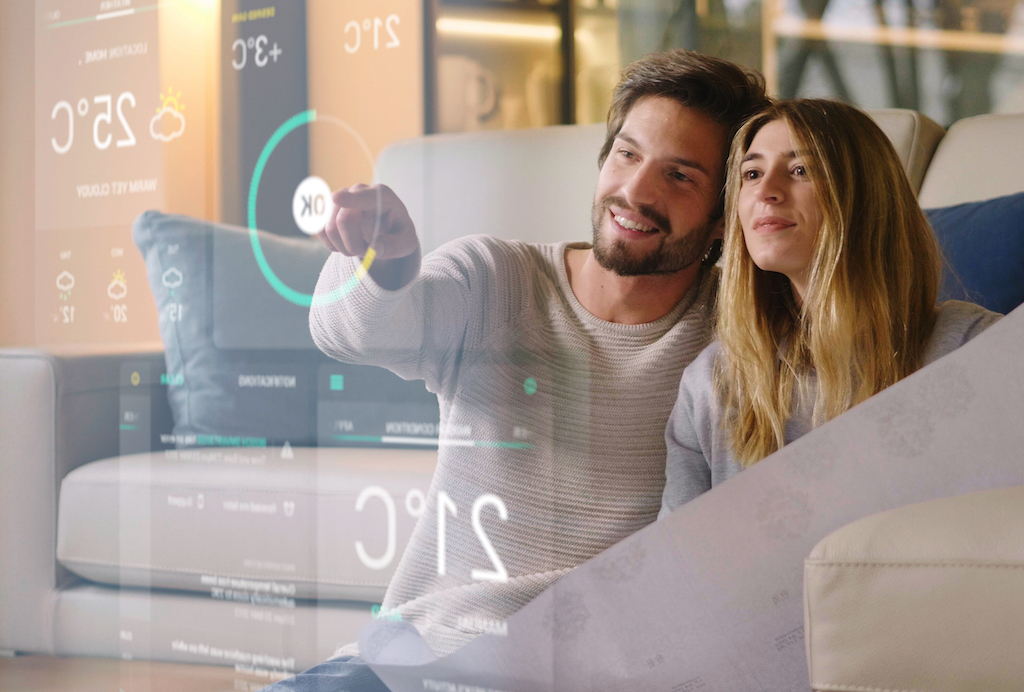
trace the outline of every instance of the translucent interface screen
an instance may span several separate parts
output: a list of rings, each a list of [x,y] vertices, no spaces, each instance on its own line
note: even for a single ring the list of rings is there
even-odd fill
[[[77,532],[105,550],[102,559],[62,562],[77,576],[59,595],[64,653],[234,666],[236,691],[254,689],[320,662],[356,639],[364,623],[438,616],[432,640],[452,647],[473,637],[509,638],[507,615],[582,562],[653,521],[660,505],[664,416],[649,415],[648,383],[606,375],[605,361],[619,352],[587,334],[567,347],[545,318],[493,324],[474,312],[451,334],[442,330],[462,304],[422,301],[395,319],[423,323],[425,336],[413,345],[397,337],[374,346],[360,365],[334,360],[316,348],[308,321],[317,280],[330,254],[314,237],[332,213],[331,191],[383,177],[402,189],[427,250],[460,236],[484,233],[542,241],[591,239],[590,214],[603,124],[622,65],[654,50],[686,46],[766,70],[771,89],[784,96],[833,94],[873,108],[906,105],[946,122],[978,112],[1020,109],[1021,60],[1008,54],[922,51],[919,94],[913,51],[837,42],[812,55],[822,24],[794,2],[673,2],[624,0],[34,0],[35,202],[35,341],[126,354],[102,388],[117,402],[96,416],[89,445],[121,456],[86,460],[76,479],[116,479],[103,491],[64,479],[59,524],[92,527]],[[544,146],[500,148],[485,133],[574,122],[596,127],[532,134],[550,137]],[[531,196],[552,191],[572,198],[578,224],[551,225]],[[850,0],[835,0],[823,20],[860,26],[881,16]],[[1008,29],[982,32],[922,13],[917,29],[990,39]],[[353,277],[324,299],[341,314],[373,260],[368,254]],[[605,570],[612,582],[635,578],[646,560],[640,549]],[[588,131],[595,137],[578,172],[557,157],[574,146]],[[581,601],[569,601],[564,622],[542,617],[553,632],[591,617]],[[790,628],[771,645],[802,661],[802,630]],[[635,657],[642,669],[659,669],[673,654],[655,647]],[[463,222],[462,211],[471,207],[505,228]],[[437,366],[405,370],[421,345]],[[490,332],[467,349],[459,339],[485,323]],[[793,606],[792,589],[770,593],[771,606]],[[663,685],[674,690],[704,689],[698,677]],[[386,605],[385,591],[397,575],[407,588]],[[1004,10],[986,9],[963,14],[994,23]],[[818,59],[834,52],[843,69],[820,69]],[[101,644],[72,637],[85,621]],[[574,321],[566,294],[553,319]],[[474,175],[455,176],[453,160]],[[402,145],[429,132],[439,137]]]
[[[145,276],[139,256],[125,231],[141,209],[161,207],[167,197],[168,175],[166,149],[182,148],[190,119],[201,119],[202,103],[191,102],[170,84],[161,84],[159,26],[157,6],[111,0],[104,2],[37,2],[36,29],[36,137],[37,328],[41,342],[81,342],[141,333],[131,325],[153,321],[152,301],[145,299]]]

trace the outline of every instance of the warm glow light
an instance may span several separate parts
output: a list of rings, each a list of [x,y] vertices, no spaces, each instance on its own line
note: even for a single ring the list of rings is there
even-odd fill
[[[549,41],[558,41],[561,37],[561,29],[556,26],[451,18],[439,18],[436,23],[436,27],[439,33],[454,35],[496,38],[504,38]]]

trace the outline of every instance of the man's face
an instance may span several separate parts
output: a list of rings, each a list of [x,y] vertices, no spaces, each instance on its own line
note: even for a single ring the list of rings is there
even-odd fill
[[[671,274],[690,266],[703,256],[716,225],[709,220],[720,196],[726,139],[726,129],[706,115],[666,97],[648,96],[637,101],[627,115],[600,172],[593,209],[594,255],[601,266],[623,276]]]

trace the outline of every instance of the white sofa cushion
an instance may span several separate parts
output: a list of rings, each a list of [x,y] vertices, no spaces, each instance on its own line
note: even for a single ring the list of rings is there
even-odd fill
[[[941,207],[982,200],[1024,191],[1024,114],[984,115],[963,119],[953,124],[941,142],[928,169],[919,197],[921,205],[926,208]]]
[[[1020,691],[1024,672],[1024,486],[985,491],[920,503],[872,515],[841,528],[820,541],[805,561],[805,636],[812,689],[833,691],[890,690],[985,692]]]
[[[68,570],[100,583],[199,591],[227,600],[275,604],[306,598],[380,601],[416,522],[407,507],[417,510],[428,489],[436,461],[436,451],[321,448],[296,448],[283,453],[281,448],[173,450],[101,460],[78,468],[63,479],[59,499],[57,557]],[[361,511],[355,509],[361,493],[370,487],[378,488],[365,498]],[[392,498],[393,513],[385,498]]]

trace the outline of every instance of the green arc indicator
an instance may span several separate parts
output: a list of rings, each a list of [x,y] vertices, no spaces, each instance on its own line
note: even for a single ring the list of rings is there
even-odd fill
[[[264,277],[273,289],[284,299],[298,306],[308,307],[336,302],[349,293],[366,275],[375,257],[374,248],[368,250],[355,274],[341,286],[326,294],[316,295],[300,292],[288,286],[274,273],[263,252],[257,231],[256,204],[260,180],[269,159],[277,145],[291,132],[298,128],[316,121],[318,116],[313,108],[299,113],[284,122],[267,141],[255,165],[248,197],[248,225],[251,244],[255,259]],[[358,139],[358,135],[347,125],[337,121],[341,125]],[[365,143],[359,140],[365,151]]]

